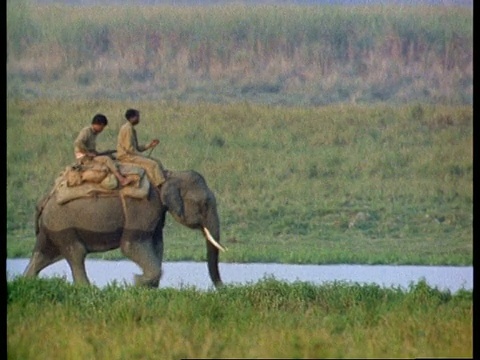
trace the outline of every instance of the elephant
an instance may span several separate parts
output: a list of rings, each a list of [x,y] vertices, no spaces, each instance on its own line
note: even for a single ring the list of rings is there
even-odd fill
[[[167,211],[178,222],[192,229],[199,229],[206,238],[208,268],[210,277],[215,287],[221,286],[222,282],[218,268],[219,250],[226,250],[220,243],[220,227],[215,195],[208,187],[203,176],[192,170],[187,171],[171,171],[166,181],[159,189],[151,185],[147,199],[137,199],[117,196],[80,198],[60,205],[55,201],[55,191],[41,199],[36,207],[35,222],[36,242],[29,263],[24,272],[25,277],[35,277],[44,268],[61,259],[66,259],[71,270],[74,283],[90,283],[85,270],[85,257],[90,253],[107,251],[118,248],[128,258],[140,266],[144,274],[134,276],[134,283],[139,286],[158,287],[162,273],[163,245],[163,230]]]

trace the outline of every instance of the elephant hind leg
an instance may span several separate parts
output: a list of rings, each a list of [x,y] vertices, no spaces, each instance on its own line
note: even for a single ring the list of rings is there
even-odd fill
[[[37,244],[35,248],[31,258],[22,276],[29,277],[34,277],[38,276],[39,272],[48,266],[62,259],[63,257],[57,248],[53,244],[49,243],[44,233],[40,232],[37,238]]]
[[[28,265],[23,274],[26,277],[36,277],[39,273],[42,270],[48,266],[64,258],[59,254],[57,256],[53,257],[44,253],[40,251],[35,251],[32,256]]]
[[[138,264],[143,271],[143,275],[135,275],[135,285],[140,286],[155,287],[155,288],[159,286],[159,282],[162,274],[161,261],[157,254],[157,250],[150,240],[139,241],[133,240],[122,240],[121,247],[122,252],[129,258],[137,264]]]

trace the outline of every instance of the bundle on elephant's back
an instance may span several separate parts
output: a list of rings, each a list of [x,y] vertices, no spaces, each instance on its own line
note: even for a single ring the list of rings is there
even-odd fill
[[[88,166],[74,164],[76,165],[69,166],[64,170],[64,175],[67,180],[67,185],[70,187],[78,186],[85,182],[96,183],[101,183],[107,177],[109,173],[109,169],[105,166],[101,164],[90,165]]]
[[[118,181],[112,173],[104,171],[101,167],[95,168],[91,167],[83,170],[74,166],[68,166],[62,174],[55,181],[54,193],[56,194],[56,202],[59,204],[64,204],[75,199],[96,196],[122,196],[140,199],[146,198],[148,195],[150,184],[144,170],[129,164],[124,166],[120,165],[120,170],[126,177],[130,177],[134,180],[132,184],[118,189]]]

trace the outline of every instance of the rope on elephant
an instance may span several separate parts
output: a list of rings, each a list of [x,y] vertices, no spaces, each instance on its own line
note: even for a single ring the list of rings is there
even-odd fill
[[[122,206],[124,214],[125,221],[126,223],[127,217],[127,209],[125,197],[123,193],[121,192],[120,191],[119,196],[120,197],[122,204]]]

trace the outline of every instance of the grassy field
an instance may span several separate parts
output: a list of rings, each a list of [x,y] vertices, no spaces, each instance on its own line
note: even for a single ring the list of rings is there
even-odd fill
[[[220,259],[227,262],[338,263],[472,265],[472,185],[472,134],[473,114],[470,106],[451,107],[419,104],[400,106],[379,105],[375,106],[341,105],[321,107],[278,107],[245,103],[222,105],[151,101],[31,100],[8,99],[7,107],[7,257],[27,257],[33,248],[34,240],[33,214],[36,201],[49,190],[60,171],[73,161],[72,143],[79,130],[88,124],[95,113],[102,112],[110,119],[109,127],[100,135],[97,146],[100,150],[115,148],[117,133],[127,106],[141,109],[143,119],[137,130],[141,143],[158,136],[161,142],[152,155],[160,158],[166,167],[174,170],[193,169],[202,173],[217,197],[222,229],[222,241],[229,249]],[[165,260],[203,260],[206,254],[202,235],[183,227],[168,218],[165,230]],[[117,250],[99,256],[115,259],[122,256]]]
[[[9,359],[108,359],[246,358],[359,358],[472,357],[472,323],[473,309],[472,292],[462,290],[454,294],[433,289],[423,282],[412,284],[408,290],[351,284],[333,283],[316,286],[305,283],[286,284],[270,278],[247,286],[227,287],[219,291],[203,292],[190,288],[179,290],[170,289],[156,290],[125,288],[112,284],[103,289],[74,286],[60,279],[17,279],[7,283],[7,350]]]
[[[406,103],[414,101],[442,104],[472,104],[473,85],[473,11],[467,7],[435,6],[327,6],[231,5],[202,7],[144,6],[68,6],[59,4],[39,5],[27,0],[8,0],[7,5],[7,65],[8,95],[26,98],[63,97],[79,97],[121,99],[156,99],[221,103],[247,100],[251,102],[290,105],[322,105],[340,102],[365,103],[379,102]]]

